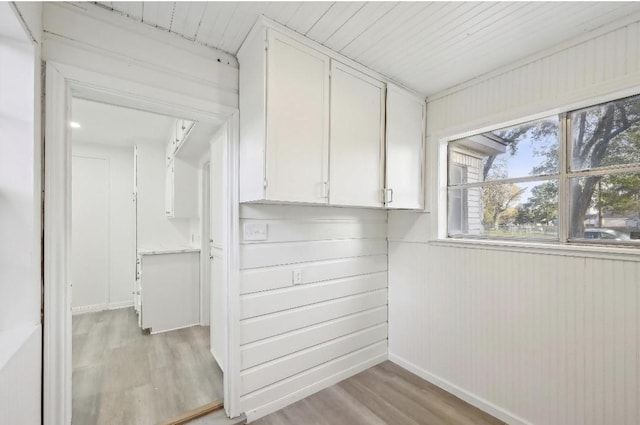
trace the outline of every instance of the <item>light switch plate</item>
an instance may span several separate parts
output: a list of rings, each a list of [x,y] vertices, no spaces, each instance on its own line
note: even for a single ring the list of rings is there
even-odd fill
[[[246,241],[263,241],[267,240],[267,224],[263,223],[244,223],[243,230],[243,239]]]

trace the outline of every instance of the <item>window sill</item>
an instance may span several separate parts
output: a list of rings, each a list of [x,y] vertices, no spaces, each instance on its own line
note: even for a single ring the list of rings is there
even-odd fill
[[[551,255],[557,255],[573,257],[594,258],[602,259],[603,258],[614,259],[626,261],[640,261],[640,247],[619,247],[599,245],[595,246],[591,246],[576,244],[570,244],[562,245],[557,243],[528,242],[509,240],[460,239],[440,239],[427,242],[430,246],[450,247],[459,247],[477,249],[487,249],[501,251],[522,252]]]

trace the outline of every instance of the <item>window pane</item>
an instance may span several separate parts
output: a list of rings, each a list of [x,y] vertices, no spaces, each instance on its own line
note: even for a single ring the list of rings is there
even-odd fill
[[[500,237],[512,237],[538,239],[550,239],[557,240],[558,236],[557,226],[558,192],[558,185],[556,179],[540,182],[509,184],[491,184],[478,188],[469,188],[465,189],[449,188],[449,235],[457,235]]]
[[[636,164],[640,164],[640,95],[580,110],[571,113],[572,142],[571,169],[575,171]]]
[[[449,156],[451,164],[462,164],[467,166],[469,170],[467,183],[483,181],[493,181],[508,178],[557,174],[559,169],[558,146],[558,116],[469,137],[451,142],[449,146]]]
[[[569,234],[571,239],[591,239],[627,241],[636,239],[640,244],[640,174],[627,173],[601,176],[594,176],[570,179],[571,183],[570,230]]]

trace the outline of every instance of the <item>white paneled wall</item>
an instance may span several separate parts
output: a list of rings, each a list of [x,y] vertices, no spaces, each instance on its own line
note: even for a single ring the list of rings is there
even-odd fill
[[[623,95],[640,93],[640,25],[635,22],[583,41],[566,45],[429,98],[428,103],[428,195],[431,199],[431,213],[389,212],[389,358],[510,423],[545,425],[597,424],[631,425],[640,423],[640,253],[621,256],[576,250],[529,250],[433,242],[438,236],[438,215],[444,211],[437,202],[443,175],[438,160],[438,146],[441,139],[529,117],[538,116]]]
[[[387,358],[387,227],[385,211],[320,207],[263,205],[241,205],[241,234],[245,225],[263,224],[267,226],[267,241],[243,241],[240,248],[241,262],[241,353],[242,409],[251,420],[268,413]],[[293,284],[294,270],[301,274],[301,284]]]
[[[442,247],[423,244],[391,242],[389,250],[389,338],[391,359],[456,393],[465,393],[492,413],[512,423],[550,424],[637,424],[640,417],[640,367],[638,355],[640,344],[640,262],[567,256],[548,253],[529,253],[461,247]]]

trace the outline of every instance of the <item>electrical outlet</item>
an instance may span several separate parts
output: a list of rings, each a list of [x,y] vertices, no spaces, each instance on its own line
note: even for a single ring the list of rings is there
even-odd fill
[[[294,269],[292,273],[292,278],[293,284],[302,284],[302,270],[300,269]]]
[[[245,241],[263,241],[267,240],[267,224],[263,223],[244,223],[243,230],[243,237]]]

